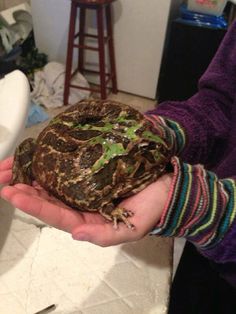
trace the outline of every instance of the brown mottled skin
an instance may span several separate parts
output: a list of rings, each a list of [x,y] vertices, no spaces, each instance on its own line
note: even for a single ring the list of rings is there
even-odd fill
[[[164,170],[170,158],[169,149],[165,143],[153,128],[152,124],[138,111],[126,105],[113,101],[87,100],[76,104],[54,118],[45,129],[41,132],[36,141],[32,139],[25,140],[16,150],[14,163],[12,184],[19,182],[31,184],[34,179],[47,191],[73,208],[83,211],[98,211],[106,218],[113,221],[116,227],[118,221],[123,220],[129,228],[134,228],[127,219],[133,213],[114,207],[123,198],[138,192],[157,179]]]

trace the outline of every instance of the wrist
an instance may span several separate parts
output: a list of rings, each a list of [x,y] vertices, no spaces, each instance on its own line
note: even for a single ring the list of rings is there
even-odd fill
[[[156,185],[155,190],[155,192],[158,196],[158,206],[156,206],[155,210],[156,216],[154,222],[153,228],[158,224],[161,218],[166,207],[167,207],[172,194],[173,186],[173,181],[174,173],[167,173],[163,175],[153,184]]]

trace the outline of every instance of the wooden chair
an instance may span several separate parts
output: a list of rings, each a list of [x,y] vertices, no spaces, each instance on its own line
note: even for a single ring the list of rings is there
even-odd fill
[[[111,89],[113,93],[117,93],[117,86],[116,69],[114,48],[113,33],[111,10],[111,5],[114,0],[71,0],[71,10],[69,26],[68,45],[67,52],[66,69],[64,93],[64,105],[68,105],[68,101],[70,88],[75,88],[89,90],[96,93],[100,93],[102,99],[107,99],[107,92],[108,84],[111,80]],[[88,73],[99,75],[100,79],[100,83],[96,89],[91,87],[87,88],[71,84],[72,78],[78,71],[83,74]],[[86,69],[84,59],[86,50],[98,51],[99,71]],[[97,35],[86,33],[85,29],[86,23],[86,13],[87,9],[96,11],[97,27]],[[73,48],[77,48],[79,53],[77,69],[72,74]],[[106,70],[105,53],[105,45],[108,44],[108,46],[110,69],[108,72]],[[97,47],[87,45],[85,42],[86,38],[96,39],[98,44]],[[79,16],[79,32],[76,33],[76,21],[78,8],[80,9]],[[78,43],[74,43],[76,39],[78,39]],[[107,30],[105,35],[105,29],[104,25]],[[105,17],[105,26],[104,24],[104,16]]]

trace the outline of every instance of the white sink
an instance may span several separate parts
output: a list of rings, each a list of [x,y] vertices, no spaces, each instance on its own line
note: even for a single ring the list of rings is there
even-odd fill
[[[4,76],[4,78],[0,79],[0,161],[6,157],[11,154],[16,145],[22,130],[24,129],[28,111],[30,96],[30,92],[29,83],[27,78],[20,70],[16,70]]]
[[[1,160],[13,153],[14,150],[20,139],[20,135],[24,128],[28,112],[30,91],[28,79],[21,71],[17,70],[6,75],[0,79],[0,160]],[[12,222],[14,217],[15,209],[12,205],[0,199],[0,270],[1,268],[1,261],[2,255],[11,235]],[[7,309],[2,311],[0,303],[0,312],[9,313]],[[0,281],[0,291],[1,289],[1,279]],[[16,313],[15,309],[13,312]],[[12,249],[14,251],[13,246]]]

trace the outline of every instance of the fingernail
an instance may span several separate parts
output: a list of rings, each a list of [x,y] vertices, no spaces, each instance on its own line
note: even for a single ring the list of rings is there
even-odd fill
[[[89,242],[89,238],[87,234],[82,233],[78,233],[74,235],[73,234],[73,239],[76,240],[81,241],[85,241]]]

